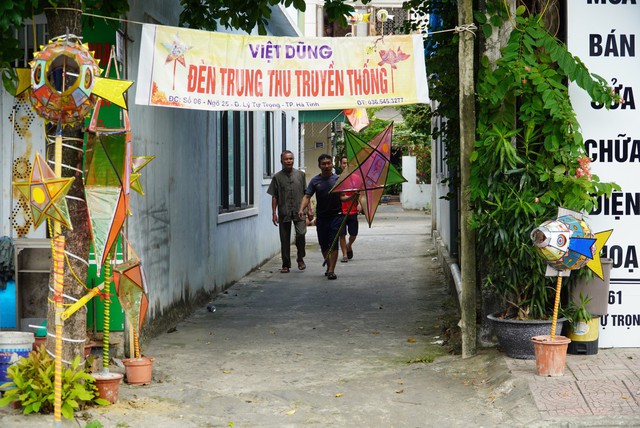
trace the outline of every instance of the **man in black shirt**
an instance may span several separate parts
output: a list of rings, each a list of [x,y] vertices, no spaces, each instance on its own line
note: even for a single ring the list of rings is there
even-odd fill
[[[327,264],[327,269],[325,274],[329,280],[333,280],[337,278],[334,272],[339,252],[335,249],[329,252],[333,242],[337,239],[340,226],[342,220],[340,192],[330,192],[338,179],[338,175],[333,172],[333,162],[331,156],[327,154],[321,154],[318,159],[318,163],[321,173],[313,177],[308,185],[301,203],[298,215],[303,218],[304,209],[309,206],[311,196],[316,195],[316,226],[319,243],[324,257]]]

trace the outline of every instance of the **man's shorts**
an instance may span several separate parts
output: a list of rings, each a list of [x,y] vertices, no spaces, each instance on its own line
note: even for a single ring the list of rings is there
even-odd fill
[[[359,226],[358,221],[358,214],[349,214],[347,218],[345,226],[341,229],[340,234],[341,236],[345,236],[348,231],[349,236],[354,236],[354,237],[358,235]]]
[[[342,215],[333,216],[322,218],[318,217],[316,221],[316,225],[318,240],[322,251],[324,252],[328,251],[337,235],[342,221]],[[336,249],[334,245],[334,250]]]

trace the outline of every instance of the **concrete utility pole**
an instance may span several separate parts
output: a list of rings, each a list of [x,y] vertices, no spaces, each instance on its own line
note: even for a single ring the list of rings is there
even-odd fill
[[[475,117],[474,72],[474,35],[472,31],[460,31],[459,36],[459,99],[460,133],[460,224],[461,231],[460,246],[461,281],[461,321],[462,343],[462,357],[467,358],[476,355],[477,351],[476,342],[476,277],[475,234],[469,225],[469,219],[472,213],[469,194],[470,180],[470,157],[474,147],[476,122]],[[473,0],[458,0],[458,26],[463,27],[473,23]]]

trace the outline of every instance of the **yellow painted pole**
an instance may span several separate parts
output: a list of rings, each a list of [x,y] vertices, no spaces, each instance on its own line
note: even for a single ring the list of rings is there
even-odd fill
[[[57,235],[54,239],[53,267],[54,279],[54,293],[53,297],[55,306],[55,350],[54,373],[54,422],[58,427],[61,423],[62,387],[62,336],[63,322],[61,318],[63,311],[63,293],[64,271],[64,257],[65,237],[62,235]]]
[[[78,310],[86,304],[94,297],[99,294],[102,289],[104,285],[102,284],[99,286],[95,287],[91,290],[84,296],[75,303],[68,308],[62,313],[61,318],[64,322],[66,320]]]
[[[550,339],[554,341],[555,335],[556,327],[558,316],[559,307],[562,283],[562,277],[558,271],[558,275],[556,287],[556,293],[553,313],[551,330]]]
[[[62,386],[62,349],[63,325],[62,314],[64,310],[63,305],[64,271],[64,262],[65,238],[62,234],[61,225],[58,221],[54,221],[54,252],[53,256],[54,262],[54,279],[55,325],[55,350],[54,373],[54,425],[61,426]],[[56,177],[61,177],[62,173],[62,133],[60,128],[55,138],[54,153],[54,172]]]

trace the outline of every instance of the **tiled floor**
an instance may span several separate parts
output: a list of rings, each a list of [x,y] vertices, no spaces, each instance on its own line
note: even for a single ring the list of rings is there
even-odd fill
[[[506,358],[508,367],[515,376],[526,378],[538,409],[542,417],[593,415],[597,416],[616,415],[640,415],[640,351],[633,349],[602,349],[595,355],[567,355],[566,366],[564,376],[556,377],[544,377],[536,375],[535,360],[519,360]]]

